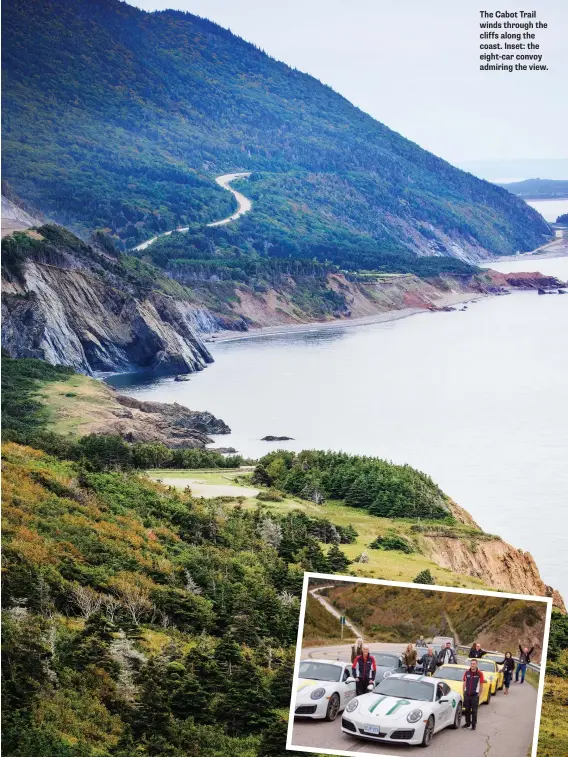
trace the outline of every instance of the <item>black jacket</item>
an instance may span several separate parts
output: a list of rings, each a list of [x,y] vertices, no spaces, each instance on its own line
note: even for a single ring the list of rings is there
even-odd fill
[[[483,649],[477,650],[474,645],[470,650],[468,657],[471,659],[478,659],[488,653],[484,650],[481,650]]]
[[[438,665],[444,664],[445,660],[446,652],[446,648],[442,648],[438,654],[437,659]],[[448,664],[457,664],[457,659],[454,649],[449,649],[450,655]]]
[[[420,662],[423,666],[423,672],[425,675],[429,673],[434,673],[438,666],[438,658],[436,654],[432,654],[432,656],[425,654],[420,658]]]
[[[515,668],[515,660],[511,657],[509,658],[504,658],[504,660],[498,662],[497,664],[502,665],[503,665],[503,668],[504,672],[513,672]]]
[[[519,662],[522,664],[529,664],[530,662],[530,658],[534,650],[534,646],[527,652],[529,653],[525,653],[523,648],[519,645],[520,656],[519,657]]]

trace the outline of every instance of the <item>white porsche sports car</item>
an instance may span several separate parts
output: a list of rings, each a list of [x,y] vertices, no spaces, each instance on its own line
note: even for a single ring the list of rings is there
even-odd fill
[[[352,674],[351,664],[338,661],[308,659],[300,662],[294,705],[294,716],[321,719],[331,721],[335,720],[337,716],[356,695],[356,684]]]
[[[403,743],[428,747],[435,733],[447,727],[456,729],[460,726],[462,714],[461,694],[452,691],[447,684],[430,677],[412,674],[394,674],[379,683],[372,692],[352,699],[348,704],[342,717],[341,728],[345,734],[378,742]]]

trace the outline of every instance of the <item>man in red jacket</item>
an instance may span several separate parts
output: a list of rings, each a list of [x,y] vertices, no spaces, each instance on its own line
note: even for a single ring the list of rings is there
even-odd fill
[[[480,695],[484,681],[483,673],[478,668],[478,664],[476,659],[471,659],[470,668],[465,671],[463,678],[464,710],[465,720],[464,727],[471,727],[473,731],[476,729],[479,700]]]
[[[353,676],[356,680],[356,692],[358,696],[367,693],[370,684],[374,684],[376,672],[376,662],[374,657],[370,655],[368,646],[363,646],[362,654],[356,657],[352,665],[352,670]]]

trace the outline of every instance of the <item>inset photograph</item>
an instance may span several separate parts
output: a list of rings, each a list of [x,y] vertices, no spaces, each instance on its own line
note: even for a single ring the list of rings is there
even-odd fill
[[[449,757],[462,753],[472,757],[485,757],[490,754],[525,757],[536,752],[552,601],[546,598],[481,591],[420,586],[361,578],[305,573],[287,747],[297,751],[353,755],[358,754],[407,755],[413,746],[428,747],[432,756]]]

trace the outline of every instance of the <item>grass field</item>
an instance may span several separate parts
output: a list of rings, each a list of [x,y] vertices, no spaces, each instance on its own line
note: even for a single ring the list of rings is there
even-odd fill
[[[101,419],[101,415],[116,404],[111,391],[102,381],[85,376],[76,374],[63,381],[45,384],[36,396],[43,403],[48,414],[47,419],[47,426],[48,430],[62,435],[75,437],[88,433],[88,425]]]
[[[568,679],[549,675],[546,679],[539,737],[538,757],[566,757],[568,744],[568,720],[567,716],[568,696]]]
[[[489,588],[481,580],[468,576],[459,575],[441,567],[420,552],[406,554],[402,552],[371,549],[367,547],[376,536],[385,534],[388,529],[394,531],[408,539],[415,539],[419,546],[420,537],[410,530],[414,522],[374,517],[361,510],[333,502],[320,505],[295,497],[285,496],[281,502],[261,502],[255,497],[246,497],[242,503],[245,508],[254,508],[262,504],[268,513],[285,514],[296,509],[313,517],[326,518],[336,525],[352,525],[359,535],[355,543],[341,545],[341,549],[352,561],[365,550],[370,560],[366,563],[354,563],[348,567],[350,572],[368,577],[411,582],[421,570],[430,569],[437,583],[444,585],[471,588]],[[176,479],[180,489],[179,479],[187,479],[190,486],[193,479],[213,486],[231,484],[235,490],[235,497],[239,496],[240,481],[245,486],[250,486],[250,474],[235,469],[217,470],[192,470],[154,469],[146,472],[152,477],[161,479],[167,485],[168,478]]]

